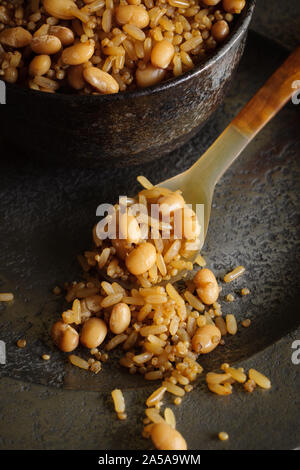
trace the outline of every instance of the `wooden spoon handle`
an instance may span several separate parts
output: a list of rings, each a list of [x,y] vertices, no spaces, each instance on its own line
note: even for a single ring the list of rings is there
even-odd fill
[[[263,86],[245,106],[218,138],[211,146],[189,170],[195,179],[203,182],[206,192],[211,194],[216,183],[228,168],[260,130],[270,121],[287,102],[300,87],[300,47],[298,47],[276,71]]]
[[[231,124],[238,129],[241,134],[248,139],[252,139],[273,117],[287,102],[295,92],[297,88],[300,88],[300,82],[296,83],[297,80],[300,81],[300,47],[298,47],[276,71],[234,119]]]

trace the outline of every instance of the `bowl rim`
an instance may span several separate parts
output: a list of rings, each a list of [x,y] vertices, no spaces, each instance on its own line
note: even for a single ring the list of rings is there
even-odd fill
[[[6,84],[6,89],[19,92],[22,91],[37,96],[47,96],[47,99],[56,100],[73,101],[77,104],[93,101],[95,103],[121,101],[129,99],[140,98],[167,90],[175,87],[179,84],[183,83],[207,70],[211,65],[221,59],[227,53],[230,48],[236,44],[248,28],[251,21],[256,2],[256,0],[248,0],[242,12],[239,16],[231,34],[227,40],[220,46],[215,49],[208,58],[194,67],[190,70],[176,77],[172,77],[167,80],[155,85],[136,90],[120,92],[115,94],[101,95],[85,95],[61,93],[45,93],[37,90],[33,90],[16,84]]]

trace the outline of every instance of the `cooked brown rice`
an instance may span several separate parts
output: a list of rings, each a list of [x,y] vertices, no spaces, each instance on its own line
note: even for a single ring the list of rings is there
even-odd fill
[[[0,293],[0,302],[9,302],[13,300],[14,298],[14,297],[13,293]]]
[[[169,0],[78,0],[71,1],[37,0],[0,0],[0,78],[11,83],[18,82],[32,89],[51,93],[66,90],[84,94],[113,93],[151,85],[189,70],[226,39],[234,22],[234,15],[225,3],[217,2],[190,0],[183,1]]]
[[[117,250],[113,245],[103,247],[103,242],[95,236],[95,229],[93,235],[95,245],[94,249],[85,253],[85,258],[90,267],[88,271],[83,268],[85,281],[75,282],[67,286],[66,300],[73,305],[62,314],[62,324],[77,334],[89,319],[104,326],[105,332],[101,342],[89,346],[91,356],[88,361],[74,354],[69,355],[70,362],[76,366],[97,373],[102,370],[101,363],[108,360],[108,353],[100,352],[99,348],[102,341],[106,351],[122,347],[123,353],[119,363],[131,374],[141,373],[147,381],[161,381],[161,385],[156,388],[146,400],[146,420],[143,432],[144,437],[149,437],[153,423],[166,423],[175,429],[176,423],[174,414],[170,408],[164,409],[164,417],[159,414],[166,393],[172,398],[175,405],[179,405],[185,395],[193,390],[192,384],[203,371],[198,361],[199,355],[210,351],[223,342],[221,336],[237,334],[237,323],[234,314],[227,314],[224,321],[220,303],[216,300],[209,306],[200,301],[201,289],[196,286],[196,279],[185,281],[179,289],[169,281],[162,285],[158,285],[164,278],[167,282],[176,262],[176,269],[180,269],[179,263],[186,267],[184,257],[179,253],[183,242],[174,244],[176,240],[166,241],[160,236],[158,244],[153,240],[137,241],[129,247],[125,245],[127,256],[137,247],[150,243],[155,253],[154,260],[157,271],[149,269],[143,274],[132,276],[126,270],[127,264],[117,257]],[[221,366],[222,373],[208,372],[205,377],[209,391],[222,396],[230,395],[236,382],[243,384],[246,392],[252,392],[257,384],[263,388],[270,388],[271,383],[265,376],[253,369],[249,370],[249,379],[242,368],[234,368],[224,362]],[[173,193],[162,188],[154,187],[145,177],[139,177],[139,181],[146,187],[130,203],[138,199],[144,203],[156,201],[161,197],[181,196],[179,192]],[[118,335],[106,330],[113,310],[117,304],[126,310],[131,318]],[[125,402],[121,390],[116,389],[111,392],[115,410],[120,420],[126,419]],[[102,269],[112,265],[113,261],[119,268],[114,280],[102,280]],[[119,280],[130,279],[135,280],[135,286],[126,286],[119,284]],[[197,335],[201,341],[201,334],[206,335],[199,348],[194,347],[193,340]],[[202,272],[214,277],[213,273],[205,268]],[[166,261],[163,270],[157,260]],[[204,264],[198,254],[197,264]],[[245,269],[238,268],[239,274]]]

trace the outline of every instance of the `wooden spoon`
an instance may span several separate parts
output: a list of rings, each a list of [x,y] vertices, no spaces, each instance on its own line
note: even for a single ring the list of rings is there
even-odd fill
[[[276,71],[239,113],[224,131],[205,153],[186,171],[172,178],[159,183],[158,186],[169,188],[173,191],[180,189],[186,202],[193,205],[204,204],[204,216],[200,249],[204,242],[208,228],[215,185],[224,173],[256,135],[280,110],[291,98],[294,93],[300,88],[300,47],[298,47]]]

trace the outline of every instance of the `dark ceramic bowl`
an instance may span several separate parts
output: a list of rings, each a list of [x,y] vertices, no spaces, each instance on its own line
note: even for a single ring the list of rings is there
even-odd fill
[[[5,138],[19,146],[23,154],[53,160],[62,164],[86,166],[96,166],[100,164],[121,164],[138,163],[159,157],[182,145],[198,131],[224,97],[231,79],[243,53],[247,32],[255,4],[255,0],[248,0],[247,5],[239,17],[228,40],[205,61],[181,76],[146,89],[112,95],[82,95],[50,94],[33,91],[16,85],[7,85],[7,105],[5,109],[5,119],[2,127]]]

